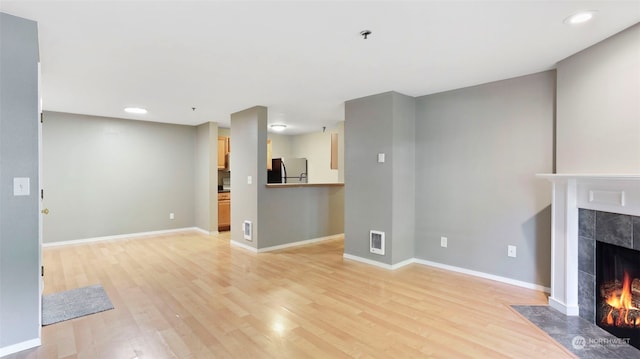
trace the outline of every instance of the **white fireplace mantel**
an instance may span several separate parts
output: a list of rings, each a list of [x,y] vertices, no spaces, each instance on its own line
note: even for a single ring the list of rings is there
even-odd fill
[[[579,314],[578,299],[578,212],[579,208],[631,215],[640,216],[640,174],[536,174],[537,177],[546,179],[552,182],[552,221],[551,244],[551,294],[549,298],[549,305],[565,314],[574,316]]]

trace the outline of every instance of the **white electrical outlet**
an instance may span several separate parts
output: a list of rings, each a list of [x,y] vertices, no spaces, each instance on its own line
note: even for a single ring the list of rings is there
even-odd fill
[[[508,251],[507,255],[510,257],[516,257],[516,246],[510,245],[508,245]]]
[[[172,220],[176,219],[175,218],[175,214],[174,213],[170,213],[169,215],[169,219]]]
[[[252,184],[252,176],[248,176],[247,179],[247,184]]]
[[[447,246],[447,241],[448,241],[447,237],[442,237],[440,238],[441,242],[440,243],[441,247],[442,247],[446,248]]]

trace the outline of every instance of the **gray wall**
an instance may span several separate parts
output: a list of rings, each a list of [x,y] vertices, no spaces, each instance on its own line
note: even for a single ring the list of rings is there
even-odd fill
[[[547,286],[550,279],[550,185],[534,177],[535,173],[551,173],[553,164],[553,141],[555,73],[551,71],[493,83],[417,98],[416,141],[416,258],[428,260]],[[506,257],[508,244],[517,245],[517,258]],[[448,236],[448,248],[440,247],[440,236]]]
[[[39,339],[40,331],[39,307],[40,303],[40,278],[39,273],[40,261],[38,199],[39,188],[38,157],[38,47],[37,24],[32,21],[0,13],[0,196],[0,353],[5,352],[4,348]],[[14,177],[28,177],[30,181],[30,196],[13,196],[13,181]]]
[[[217,146],[218,128],[216,123],[208,122],[197,126],[194,174],[194,203],[195,207],[194,218],[195,226],[208,232],[216,232],[218,223],[217,188],[218,181],[217,160]]]
[[[261,205],[260,218],[260,239],[258,243],[258,248],[264,248],[344,233],[344,187],[328,187],[321,187],[268,188],[261,193],[260,201]]]
[[[346,191],[345,196],[345,253],[382,262],[388,264],[394,264],[413,257],[414,249],[414,233],[415,229],[414,216],[415,151],[414,147],[415,103],[413,98],[394,92],[389,92],[363,98],[347,101],[345,105],[345,142],[344,162]],[[385,256],[369,253],[369,230],[377,230],[385,232]],[[377,163],[377,153],[385,153],[385,163]]]
[[[557,111],[557,173],[640,173],[640,23],[562,61],[558,64]]]
[[[391,248],[389,244],[393,239],[391,237],[393,209],[392,201],[393,197],[392,187],[393,177],[391,153],[393,149],[393,93],[390,92],[357,99],[345,102],[345,182],[345,196],[344,200],[345,222],[344,253],[391,264]],[[369,230],[385,231],[386,237],[385,257],[369,253]],[[377,153],[386,153],[386,163],[377,163]]]
[[[45,112],[43,130],[43,180],[45,192],[44,205],[50,209],[50,214],[44,218],[44,242],[53,242],[190,227],[194,227],[194,184],[196,127],[61,113]],[[175,213],[175,220],[169,220],[169,212]]]
[[[256,106],[231,115],[231,137],[232,141],[231,174],[231,186],[232,190],[231,203],[231,240],[256,248],[261,233],[258,219],[259,205],[266,206],[266,204],[260,204],[258,200],[260,191],[264,190],[267,179],[266,163],[267,129],[267,108],[262,106]],[[253,241],[248,241],[243,239],[242,223],[246,220],[251,221],[253,226]],[[247,180],[250,175],[253,183],[249,184]]]
[[[391,155],[393,174],[392,192],[393,196],[392,233],[393,237],[392,246],[392,263],[397,263],[414,257],[415,219],[415,125],[415,98],[397,93],[393,93],[394,106],[393,125],[393,151]]]

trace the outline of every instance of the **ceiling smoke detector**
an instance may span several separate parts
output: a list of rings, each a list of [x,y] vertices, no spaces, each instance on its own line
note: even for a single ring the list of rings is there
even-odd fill
[[[372,34],[373,33],[369,30],[364,30],[360,32],[360,35],[366,40],[368,36]]]

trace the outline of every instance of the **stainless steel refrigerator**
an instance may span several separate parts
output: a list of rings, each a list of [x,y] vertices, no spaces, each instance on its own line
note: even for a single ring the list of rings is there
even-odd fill
[[[268,171],[268,183],[307,183],[308,179],[307,160],[306,158],[274,158],[272,161],[272,170]]]

